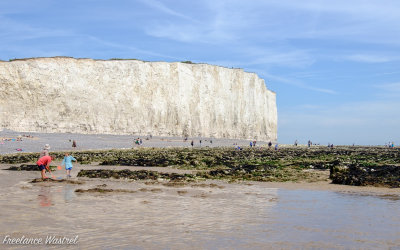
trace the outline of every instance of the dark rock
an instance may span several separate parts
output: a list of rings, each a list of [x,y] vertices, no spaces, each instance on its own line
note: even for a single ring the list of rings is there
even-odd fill
[[[331,168],[330,177],[332,179],[332,183],[349,185],[362,186],[370,185],[375,186],[382,186],[396,188],[400,187],[400,167],[393,165],[383,165],[379,166],[377,165],[373,166],[359,163],[353,163],[347,166],[337,166]]]
[[[123,189],[107,189],[96,187],[97,188],[85,189],[76,189],[75,192],[80,193],[135,193],[138,191]]]
[[[16,166],[12,166],[5,170],[18,171],[40,171],[39,167],[35,164],[23,164],[18,167]],[[56,166],[50,166],[50,170],[52,171],[56,171]]]
[[[40,178],[36,178],[31,181],[31,183],[42,183],[46,182],[53,183],[61,183],[74,184],[81,185],[79,184],[84,184],[85,182],[79,180],[61,179],[56,179],[48,178],[44,179]]]

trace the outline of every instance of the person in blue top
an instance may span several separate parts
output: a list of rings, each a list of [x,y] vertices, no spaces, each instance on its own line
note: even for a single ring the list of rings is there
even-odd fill
[[[78,162],[77,161],[72,155],[71,157],[67,151],[65,154],[65,156],[61,164],[61,165],[65,165],[66,173],[67,173],[67,177],[71,177],[70,173],[73,166],[72,165],[72,161]]]

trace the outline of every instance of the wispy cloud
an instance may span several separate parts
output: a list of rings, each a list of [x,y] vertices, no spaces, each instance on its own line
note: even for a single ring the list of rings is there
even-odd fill
[[[275,80],[275,81],[287,84],[298,87],[303,89],[307,89],[313,91],[328,94],[337,94],[337,92],[331,89],[317,87],[311,86],[301,81],[295,79],[285,78],[280,76],[276,76],[265,72],[263,72],[263,75],[267,77],[270,80]]]
[[[400,82],[397,82],[393,83],[389,83],[385,84],[375,85],[375,87],[389,92],[400,92]]]
[[[51,29],[42,27],[38,27],[27,23],[13,20],[2,15],[0,15],[0,24],[1,40],[5,40],[12,41],[21,40],[42,38],[49,37],[64,37],[73,35],[72,31],[64,29]]]
[[[344,59],[356,62],[367,63],[384,63],[389,62],[396,61],[400,60],[400,57],[394,56],[389,56],[382,54],[383,55],[373,54],[353,54],[355,55],[344,56]]]
[[[177,12],[160,7],[158,3],[151,6],[165,14],[170,14],[179,18],[175,20],[168,17],[162,17],[155,18],[152,22],[145,26],[145,31],[148,35],[158,37],[165,38],[181,42],[193,43],[216,44],[226,44],[235,43],[242,38],[244,29],[245,31],[252,24],[248,21],[251,17],[247,14],[251,14],[247,10],[235,8],[235,6],[230,3],[222,1],[213,1],[203,0],[203,11],[201,17],[195,18],[190,18],[187,16]],[[181,18],[185,18],[189,22],[182,22]],[[192,10],[192,14],[196,14],[196,10]]]
[[[288,49],[285,51],[266,49],[248,48],[246,52],[252,51],[248,57],[254,58],[245,64],[250,66],[255,65],[276,65],[290,67],[306,67],[312,65],[315,61],[315,60],[308,51],[304,50],[296,49]]]
[[[153,0],[139,0],[139,1],[148,6],[164,13],[170,15],[180,18],[192,21],[196,21],[194,19],[189,16],[185,15],[174,10],[166,6],[166,5],[159,1]]]
[[[274,0],[266,2],[275,5],[282,6],[286,8],[305,10],[307,11],[314,12],[337,13],[341,13],[353,16],[354,18],[370,19],[374,20],[378,17],[382,18],[386,20],[400,19],[398,14],[398,10],[400,7],[400,3],[395,0],[383,0],[378,2],[371,0],[353,0],[351,6],[347,0],[341,0],[331,1],[327,2],[319,0],[310,0],[306,2],[301,2],[297,1],[295,2],[288,0]]]
[[[28,56],[49,56],[66,55],[70,54],[71,49],[71,45],[56,49],[52,48],[33,48],[24,44],[17,45],[19,42],[31,39],[52,39],[59,38],[76,41],[76,45],[83,44],[91,44],[92,48],[97,47],[116,49],[140,56],[141,55],[149,55],[157,58],[177,60],[182,59],[177,57],[155,52],[151,50],[141,49],[137,47],[126,45],[122,43],[112,42],[92,35],[82,34],[73,30],[51,29],[44,27],[38,27],[21,22],[15,21],[0,15],[0,30],[2,39],[0,40],[0,44],[12,44],[7,46],[8,50],[15,52],[15,55],[19,55],[23,51]],[[7,60],[11,58],[3,58]]]
[[[244,48],[240,51],[233,52],[232,56],[241,58],[241,60],[235,60],[225,61],[227,60],[207,61],[212,64],[222,65],[230,67],[248,68],[266,68],[282,66],[285,67],[300,68],[304,68],[309,66],[313,64],[315,60],[308,50],[292,49],[294,48],[278,49],[263,48],[256,46],[251,46]],[[254,70],[257,72],[260,70]]]
[[[129,46],[118,43],[107,41],[94,36],[84,36],[91,40],[97,42],[96,43],[104,45],[108,47],[121,49],[121,50],[133,52],[136,54],[148,55],[155,56],[161,58],[166,58],[176,60],[180,60],[180,58],[175,57],[151,51],[138,48],[133,46]]]
[[[354,0],[351,5],[346,0],[328,1],[313,0],[305,1],[279,0],[259,1],[254,1],[246,2],[246,6],[240,1],[235,1],[221,0],[218,6],[223,6],[221,2],[226,3],[230,11],[235,10],[241,10],[242,20],[246,21],[247,27],[252,26],[256,28],[259,32],[258,37],[263,37],[274,40],[301,39],[320,39],[346,41],[356,41],[360,43],[365,43],[400,44],[400,16],[397,14],[400,7],[399,1],[386,1]],[[238,30],[242,33],[247,33],[245,29]],[[249,34],[252,36],[256,34]]]
[[[377,84],[372,86],[381,91],[375,94],[378,95],[376,96],[383,98],[389,99],[393,98],[396,99],[400,98],[400,82],[396,82],[394,83]]]

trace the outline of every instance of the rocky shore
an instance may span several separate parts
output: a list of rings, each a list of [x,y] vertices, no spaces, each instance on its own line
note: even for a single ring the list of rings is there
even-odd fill
[[[337,147],[332,149],[324,147],[284,147],[276,151],[267,147],[247,148],[241,150],[225,147],[217,148],[146,148],[127,150],[104,150],[71,152],[80,164],[97,164],[99,169],[83,169],[79,172],[78,177],[98,178],[108,178],[142,180],[156,180],[160,179],[174,181],[185,181],[212,179],[218,179],[230,181],[297,182],[308,182],[325,181],[329,177],[334,184],[340,184],[362,186],[368,185],[390,187],[400,187],[400,150],[380,147]],[[11,167],[10,170],[28,170],[26,163],[33,162],[37,159],[38,153],[20,153],[18,154],[0,156],[0,163],[16,164],[25,163],[25,165]],[[137,166],[197,170],[192,174],[160,173],[156,171],[146,170],[136,170],[100,169],[107,165],[132,167]],[[63,159],[64,152],[54,152],[53,155],[59,160]]]

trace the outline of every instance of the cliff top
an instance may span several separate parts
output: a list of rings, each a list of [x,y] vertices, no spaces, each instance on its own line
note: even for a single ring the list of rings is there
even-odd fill
[[[0,60],[0,62],[6,62],[25,61],[43,59],[66,59],[81,60],[102,61],[138,61],[148,63],[182,63],[189,64],[202,65],[206,65],[220,67],[230,69],[235,69],[244,70],[241,68],[230,68],[225,66],[208,64],[209,63],[198,63],[190,61],[171,62],[161,61],[147,61],[134,58],[118,58],[102,59],[82,58],[77,58],[66,56],[56,56],[52,57],[39,57],[21,58],[17,58],[9,59],[9,61]],[[255,73],[253,72],[247,72],[250,73]]]
[[[0,63],[8,63],[24,61],[37,60],[58,59],[77,60],[77,61],[81,60],[92,61],[101,61],[105,62],[112,61],[136,61],[146,63],[177,63],[193,65],[204,65],[222,68],[227,69],[239,70],[250,74],[254,74],[257,78],[264,80],[265,79],[260,78],[257,73],[253,72],[244,71],[244,69],[242,68],[231,68],[223,66],[218,65],[214,65],[206,63],[198,63],[190,61],[173,62],[159,61],[146,61],[138,59],[132,58],[128,59],[120,58],[100,59],[84,58],[77,58],[66,56],[56,56],[52,57],[39,57],[23,58],[19,58],[9,59],[9,61],[0,60]],[[269,89],[270,92],[277,93],[273,91]]]

